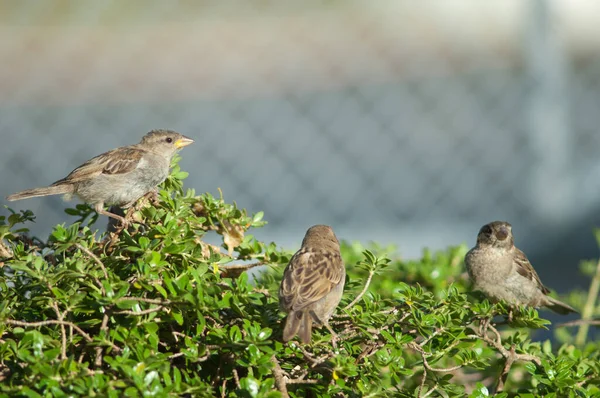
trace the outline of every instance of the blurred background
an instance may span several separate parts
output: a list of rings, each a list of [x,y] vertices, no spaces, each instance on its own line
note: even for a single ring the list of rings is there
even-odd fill
[[[419,257],[424,247],[435,249],[462,243],[474,245],[478,229],[496,218],[512,222],[517,244],[527,253],[544,282],[561,293],[574,286],[588,287],[589,281],[578,273],[578,260],[599,255],[592,231],[600,222],[600,136],[600,3],[583,0],[499,0],[495,1],[457,0],[418,2],[395,0],[361,1],[117,1],[1,0],[0,25],[0,137],[0,195],[52,183],[91,157],[118,146],[135,143],[151,128],[172,128],[197,140],[182,152],[181,167],[191,173],[185,184],[199,193],[223,191],[225,199],[255,212],[264,209],[269,224],[256,235],[295,250],[308,227],[319,222],[332,225],[341,239],[397,245],[405,258]],[[69,205],[57,196],[10,203],[11,209],[31,209],[38,217],[31,231],[44,238],[55,224],[73,220],[62,211]]]

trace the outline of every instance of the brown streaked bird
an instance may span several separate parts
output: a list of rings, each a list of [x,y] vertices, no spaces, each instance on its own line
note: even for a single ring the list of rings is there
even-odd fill
[[[279,292],[280,307],[288,313],[283,333],[283,341],[287,342],[297,335],[304,344],[310,343],[313,323],[328,326],[328,322],[340,301],[343,293],[346,272],[340,252],[340,245],[331,227],[324,225],[315,225],[308,229],[302,243],[302,247],[293,256],[285,269]]]
[[[548,295],[550,290],[543,285],[539,277],[524,253],[515,246],[511,224],[504,221],[495,221],[483,226],[478,233],[476,246],[465,255],[466,267],[475,290],[480,290],[494,302],[503,300],[512,305],[524,305],[537,308],[543,306],[559,314],[566,314],[577,311],[568,305]]]
[[[12,201],[35,197],[62,194],[69,198],[74,194],[87,203],[92,204],[96,212],[118,220],[125,226],[128,222],[125,218],[105,210],[103,205],[115,205],[125,208],[131,207],[141,197],[156,190],[157,186],[165,180],[169,173],[170,163],[173,156],[179,149],[191,144],[193,140],[181,134],[171,130],[157,129],[146,134],[138,144],[116,148],[91,159],[72,171],[68,176],[46,187],[24,190],[8,196],[7,200]]]

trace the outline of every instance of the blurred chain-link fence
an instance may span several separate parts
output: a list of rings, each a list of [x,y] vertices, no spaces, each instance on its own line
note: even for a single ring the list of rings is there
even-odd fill
[[[535,265],[548,283],[561,280],[562,269],[575,267],[578,258],[595,255],[591,228],[598,220],[595,214],[600,191],[597,128],[600,124],[600,43],[599,6],[589,1],[501,1],[493,2],[457,1],[417,3],[405,1],[212,2],[112,1],[4,1],[0,15],[0,54],[3,61],[0,94],[2,197],[17,190],[52,183],[92,156],[117,146],[134,143],[150,128],[171,127],[197,140],[182,152],[182,167],[191,173],[186,185],[200,192],[223,190],[225,198],[253,211],[264,210],[269,224],[260,234],[283,244],[297,246],[307,227],[318,222],[332,224],[342,239],[395,243],[409,257],[418,254],[423,246],[438,247],[464,242],[473,243],[480,225],[498,218],[512,221],[518,243],[543,265]],[[54,224],[68,220],[61,198],[51,197],[11,203],[13,209],[31,208],[37,215],[36,234],[46,234]]]

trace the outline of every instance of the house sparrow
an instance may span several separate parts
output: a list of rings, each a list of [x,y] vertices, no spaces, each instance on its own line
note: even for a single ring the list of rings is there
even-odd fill
[[[157,186],[165,180],[169,173],[171,159],[177,150],[195,141],[172,130],[159,129],[148,132],[138,144],[120,147],[97,156],[91,159],[71,172],[68,176],[55,182],[50,186],[25,190],[8,196],[7,200],[12,201],[35,197],[60,194],[64,194],[68,199],[74,193],[85,202],[93,205],[96,212],[118,220],[125,226],[127,222],[125,218],[105,210],[103,205],[111,204],[126,208],[130,207],[141,197],[156,190]]]
[[[279,292],[280,307],[288,314],[283,333],[283,341],[287,342],[297,335],[304,344],[310,343],[313,322],[328,327],[328,321],[341,299],[345,282],[345,268],[340,252],[340,245],[331,227],[324,225],[315,225],[308,229],[302,243],[302,247],[294,255],[285,269]]]
[[[524,253],[514,246],[511,223],[500,221],[495,221],[485,225],[481,228],[477,237],[477,244],[465,255],[465,262],[468,273],[475,289],[481,291],[493,301],[504,300],[512,305],[524,305],[534,307],[544,306],[559,314],[566,314],[577,311],[568,305],[547,295],[550,291],[543,284]]]

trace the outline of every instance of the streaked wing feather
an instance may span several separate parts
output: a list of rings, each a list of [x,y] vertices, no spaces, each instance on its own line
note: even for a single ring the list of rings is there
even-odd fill
[[[303,248],[294,255],[285,271],[280,293],[286,308],[297,311],[302,309],[326,296],[331,290],[335,286],[341,281],[342,275],[342,260],[338,253],[334,253],[320,250],[314,250],[310,248]]]
[[[127,173],[133,171],[138,165],[143,155],[144,151],[133,147],[122,147],[104,153],[93,158],[83,164],[74,170],[65,178],[56,182],[76,182],[86,180],[97,176],[101,174],[105,174],[110,175]]]
[[[551,291],[543,285],[538,275],[529,261],[526,255],[519,249],[515,248],[516,252],[515,260],[516,266],[516,271],[522,276],[530,280],[534,281],[539,288],[544,294],[548,294]]]

